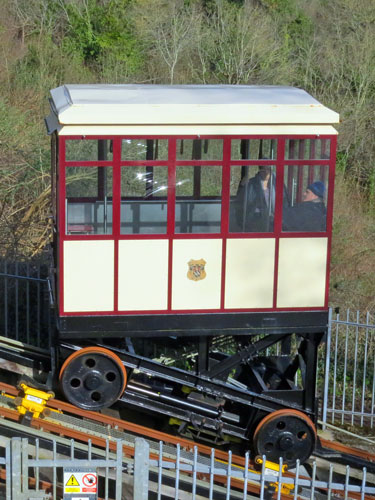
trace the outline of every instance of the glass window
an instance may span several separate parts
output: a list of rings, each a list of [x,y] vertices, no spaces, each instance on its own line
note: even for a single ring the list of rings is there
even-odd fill
[[[251,160],[266,159],[275,159],[277,155],[277,139],[234,139],[231,143],[231,158],[234,160],[247,159]]]
[[[178,139],[177,141],[176,156],[177,160],[222,160],[223,156],[223,141],[216,139],[208,139],[204,140],[196,139],[192,140],[188,139]]]
[[[218,166],[176,166],[176,194],[175,233],[218,233],[221,229],[221,204],[222,182],[222,167]]]
[[[122,152],[121,156],[123,161],[133,161],[166,160],[168,159],[168,140],[148,139],[122,139]]]
[[[112,234],[112,167],[66,167],[66,234]]]
[[[76,140],[66,140],[66,161],[89,161],[112,160],[113,156],[113,151],[112,140],[106,140],[78,139]]]
[[[276,186],[276,166],[231,166],[229,228],[230,232],[273,232],[274,228],[275,198]]]
[[[285,166],[284,183],[288,199],[288,203],[284,203],[283,214],[283,231],[319,232],[326,231],[326,204],[328,185],[328,173],[329,169],[328,165],[304,165],[302,166],[292,165]]]
[[[167,203],[168,181],[168,166],[152,166],[146,167],[130,166],[126,166],[121,168],[121,234],[164,234],[167,230]]]
[[[285,158],[288,159],[330,159],[330,149],[331,143],[330,139],[288,139],[285,143]]]

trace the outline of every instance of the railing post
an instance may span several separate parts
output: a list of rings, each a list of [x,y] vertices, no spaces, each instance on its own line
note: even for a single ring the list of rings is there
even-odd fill
[[[134,483],[133,500],[148,500],[148,492],[149,470],[149,444],[145,439],[141,438],[136,438],[135,441],[134,469]]]
[[[21,438],[17,437],[11,439],[11,499],[21,499],[22,495],[21,486],[22,486],[21,479]]]
[[[12,472],[11,465],[11,440],[9,440],[6,446],[5,451],[5,457],[6,479],[6,500],[12,500],[12,493],[11,489],[12,479],[11,470]]]
[[[116,497],[115,495],[116,500],[121,500],[122,496],[122,469],[123,471],[122,462],[122,457],[123,445],[122,441],[118,438],[116,445],[116,470],[115,474],[116,480]]]
[[[325,362],[324,382],[323,401],[322,427],[324,431],[326,427],[327,417],[328,396],[329,386],[329,381],[330,359],[331,344],[332,322],[332,308],[329,308],[327,335],[326,345]]]
[[[28,492],[28,442],[27,438],[22,438],[21,449],[21,460],[22,482],[22,492],[24,493]]]

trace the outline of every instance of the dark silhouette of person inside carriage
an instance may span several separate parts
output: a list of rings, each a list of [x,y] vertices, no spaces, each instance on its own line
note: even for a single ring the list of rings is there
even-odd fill
[[[283,220],[283,231],[321,232],[326,231],[326,207],[324,202],[324,198],[326,189],[324,183],[320,181],[315,181],[307,186],[302,198],[302,202],[292,207],[284,207]]]
[[[268,232],[273,231],[273,226],[275,206],[275,176],[270,166],[259,166],[259,170],[255,176],[249,179],[245,177],[242,178],[239,185],[236,198],[236,210],[238,230],[242,232]]]
[[[258,166],[259,169],[255,176],[249,179],[247,177],[247,171],[242,174],[235,201],[235,216],[231,218],[231,231],[248,232],[273,232],[274,228],[275,201],[276,185],[276,177],[271,166]],[[289,197],[286,189],[284,185],[283,206],[289,206]]]

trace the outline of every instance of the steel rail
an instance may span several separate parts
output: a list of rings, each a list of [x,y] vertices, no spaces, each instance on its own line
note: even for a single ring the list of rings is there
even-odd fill
[[[47,431],[53,434],[57,434],[64,437],[86,443],[89,441],[100,449],[105,449],[106,445],[106,438],[101,438],[93,435],[89,435],[85,432],[74,430],[59,423],[57,424],[51,422],[43,419],[32,419],[31,427],[38,430]],[[0,406],[0,417],[14,421],[19,420],[19,415],[17,411]],[[247,482],[247,492],[254,494],[259,495],[261,489],[261,485]],[[360,493],[350,492],[351,496],[354,500],[370,500],[374,497],[370,495],[361,495]],[[231,477],[231,486],[243,491],[243,480]],[[123,448],[126,457],[130,458],[134,457],[134,448],[123,444]],[[222,476],[214,475],[215,484],[226,486],[227,482],[226,478]],[[116,441],[109,441],[108,448],[114,451],[116,448]],[[277,497],[281,500],[290,500],[291,495],[281,494]],[[342,496],[346,492],[333,488],[330,492]],[[208,475],[205,473],[199,473],[200,479],[208,481]],[[174,460],[164,454],[163,461],[168,461],[174,464]],[[283,477],[295,478],[294,473],[283,473]],[[158,460],[159,456],[151,451],[150,459]],[[303,480],[310,481],[310,478],[299,475],[299,479]],[[327,491],[326,488],[319,487],[319,491]],[[242,457],[233,456],[235,461]],[[301,498],[299,495],[293,498]],[[30,427],[25,427],[25,429],[30,429]],[[44,484],[48,488],[49,484]],[[244,470],[244,467],[239,468]],[[188,476],[191,475],[188,471]],[[232,460],[232,466],[234,465]],[[251,465],[249,461],[248,465]]]
[[[103,425],[109,425],[121,430],[130,432],[158,441],[173,445],[179,444],[183,448],[192,452],[196,446],[200,454],[209,457],[212,449],[205,445],[198,444],[192,441],[174,436],[129,422],[114,417],[80,409],[68,403],[56,400],[48,401],[48,407],[97,422]],[[55,423],[45,419],[32,419],[31,424],[34,428],[65,436],[85,443],[90,439],[95,446],[104,447],[106,439],[92,434],[88,435],[85,430],[80,431],[66,427],[61,423]],[[375,462],[375,454],[326,440],[320,440],[325,448],[347,455],[355,456],[371,463]],[[17,422],[20,416],[16,410],[0,407],[0,416]],[[19,393],[18,389],[11,385],[0,382],[0,390],[15,397]],[[242,468],[245,466],[245,458],[237,455],[232,455],[232,465]],[[215,459],[228,462],[228,453],[221,450],[215,450]],[[124,444],[123,448],[126,457],[134,457],[134,447]],[[242,481],[232,478],[231,482],[234,487],[243,488]],[[252,493],[259,493],[259,489],[249,483],[248,491]],[[226,478],[215,477],[218,483],[226,485]],[[114,450],[116,445],[115,441],[109,441],[109,448]],[[362,498],[359,494],[351,492],[353,498]],[[294,477],[293,472],[288,472],[284,477]],[[151,458],[158,459],[158,454],[150,453]],[[291,498],[283,494],[281,498]],[[368,495],[363,498],[374,498]],[[336,490],[337,495],[343,493]],[[253,461],[249,466],[254,467]]]
[[[96,422],[152,439],[174,445],[178,444],[188,450],[193,451],[195,446],[197,446],[199,453],[205,455],[209,456],[211,452],[211,448],[187,439],[175,436],[111,416],[96,412],[82,409],[63,401],[53,399],[47,402],[47,407],[84,418],[87,418]],[[324,449],[360,458],[372,464],[375,464],[375,454],[368,451],[355,448],[336,442],[320,438],[320,441]],[[0,381],[0,391],[16,397],[19,393],[19,389],[11,385]],[[245,462],[245,458],[233,454],[232,459],[233,464],[244,466]],[[218,459],[227,460],[228,456],[227,452],[220,450],[214,450]]]

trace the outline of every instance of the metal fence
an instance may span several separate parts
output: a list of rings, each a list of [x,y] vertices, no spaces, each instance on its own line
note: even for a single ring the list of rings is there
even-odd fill
[[[329,319],[329,326],[327,336],[327,352],[325,364],[325,372],[323,406],[323,422],[344,425],[367,427],[373,429],[374,425],[375,393],[375,326],[373,318],[368,313],[364,315],[357,311],[353,313],[348,310],[343,314],[334,314],[331,309]]]
[[[48,278],[48,267],[43,261],[11,262],[4,260],[0,260],[0,335],[38,347],[48,348],[50,344],[50,339],[53,323],[50,305],[52,301],[52,292],[50,282]]]
[[[263,499],[274,498],[280,500],[287,491],[292,499],[336,498],[337,494],[346,498],[364,498],[375,494],[375,487],[367,485],[367,472],[364,468],[359,479],[350,480],[350,467],[344,467],[339,474],[331,463],[324,466],[328,472],[328,480],[319,480],[319,469],[316,462],[311,463],[311,476],[297,463],[294,478],[290,473],[287,477],[282,471],[282,460],[277,471],[266,468],[265,456],[260,471],[255,471],[249,468],[249,455],[244,456],[244,466],[240,467],[231,463],[231,453],[227,462],[217,460],[213,449],[210,457],[199,456],[195,447],[194,453],[188,453],[177,446],[172,456],[168,445],[168,453],[164,453],[163,444],[159,443],[159,454],[150,456],[149,444],[143,438],[136,438],[134,460],[128,459],[124,462],[122,441],[117,441],[115,453],[110,453],[108,442],[105,458],[97,458],[89,445],[87,457],[77,459],[74,455],[74,442],[72,442],[70,456],[57,455],[55,440],[53,441],[52,456],[46,457],[40,448],[38,441],[30,443],[26,438],[11,438],[5,448],[5,457],[0,459],[0,496],[6,500],[71,500],[78,497],[90,500],[102,499],[109,500],[147,500],[151,498],[180,500],[184,499],[201,500],[205,499],[242,500],[257,498]],[[77,494],[72,492],[71,484],[75,485],[80,474],[88,470],[95,487],[93,493]]]
[[[56,441],[52,440],[52,456],[46,459],[46,450],[41,450],[38,439],[33,443],[29,443],[27,438],[20,438],[16,437],[11,439],[5,448],[5,458],[0,460],[0,464],[5,494],[2,498],[6,500],[53,500],[77,498],[77,495],[71,494],[68,489],[72,490],[66,480],[66,474],[71,475],[73,470],[76,475],[81,471],[93,471],[89,473],[103,479],[102,483],[97,482],[96,492],[92,494],[85,494],[81,497],[90,500],[98,498],[99,486],[101,490],[100,495],[107,500],[122,500],[123,482],[122,476],[124,468],[122,452],[123,446],[121,441],[117,442],[116,452],[114,456],[109,451],[108,441],[104,458],[93,458],[90,442],[86,458],[75,458],[75,442],[71,441],[70,455],[66,457],[58,454]]]
[[[227,463],[215,459],[215,450],[211,449],[210,459],[199,457],[195,447],[193,456],[183,457],[179,445],[176,446],[176,458],[175,462],[163,458],[163,444],[159,445],[159,457],[155,459],[150,459],[148,444],[144,439],[138,438],[136,442],[136,449],[134,471],[134,500],[147,500],[150,489],[149,479],[151,471],[155,471],[157,475],[157,484],[154,489],[158,500],[164,497],[164,476],[167,470],[173,472],[174,482],[171,486],[170,497],[179,500],[183,498],[188,498],[193,500],[222,498],[226,500],[237,499],[275,499],[279,500],[286,495],[295,500],[302,498],[313,500],[320,497],[329,499],[335,498],[337,494],[346,498],[360,498],[364,500],[366,495],[375,495],[375,490],[374,486],[367,486],[367,470],[363,468],[360,482],[350,480],[350,466],[345,467],[345,473],[341,474],[341,481],[337,480],[340,475],[334,475],[334,465],[330,463],[323,466],[324,470],[328,470],[328,481],[318,479],[318,467],[316,461],[311,462],[311,477],[298,461],[296,466],[294,475],[283,473],[283,462],[281,457],[278,466],[278,471],[268,468],[268,463],[265,456],[262,457],[262,464],[260,470],[249,469],[250,460],[249,453],[245,454],[243,467],[233,465],[231,451]],[[182,497],[183,491],[186,496]]]

